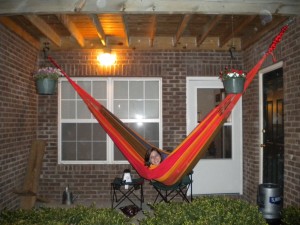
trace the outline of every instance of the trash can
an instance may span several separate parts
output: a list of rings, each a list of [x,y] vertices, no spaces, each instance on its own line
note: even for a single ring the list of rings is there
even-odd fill
[[[267,220],[277,220],[281,219],[281,212],[283,204],[282,193],[282,191],[279,185],[271,183],[264,183],[259,185],[258,190],[257,203],[260,211],[263,215],[263,217]]]

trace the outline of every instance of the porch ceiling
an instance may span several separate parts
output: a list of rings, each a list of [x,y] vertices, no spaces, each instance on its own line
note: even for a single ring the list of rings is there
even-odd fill
[[[166,0],[162,1],[146,0],[116,0],[112,1],[106,0],[97,0],[93,1],[83,0],[54,0],[50,1],[32,0],[0,0],[0,23],[7,27],[38,48],[42,49],[45,42],[53,49],[89,49],[98,48],[145,49],[149,50],[158,49],[194,49],[216,51],[227,51],[231,46],[238,50],[242,50],[248,47],[281,23],[296,15],[300,15],[300,1],[290,0],[254,0],[250,1],[238,0],[190,0],[186,1],[178,0]]]

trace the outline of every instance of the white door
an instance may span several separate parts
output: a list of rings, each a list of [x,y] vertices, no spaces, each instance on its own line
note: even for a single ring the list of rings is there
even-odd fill
[[[242,194],[242,115],[241,98],[235,107],[226,123],[224,124],[208,149],[205,156],[198,163],[194,168],[193,181],[193,194],[206,194],[237,193]],[[187,77],[187,130],[188,134],[192,131],[211,109],[215,107],[222,99],[225,95],[223,89],[223,85],[219,78],[215,77]]]

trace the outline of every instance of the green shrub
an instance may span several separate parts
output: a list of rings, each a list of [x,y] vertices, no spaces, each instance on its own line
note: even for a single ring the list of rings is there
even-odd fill
[[[153,205],[153,211],[144,211],[145,217],[139,221],[139,225],[160,225],[164,224],[169,225],[243,225],[265,225],[267,224],[256,206],[251,205],[245,201],[232,199],[224,197],[204,197],[195,199],[192,203],[175,202],[170,204],[162,203]],[[111,225],[124,225],[133,224],[129,218],[117,210],[102,208],[96,208],[94,205],[89,207],[82,206],[78,206],[71,208],[42,208],[30,210],[4,210],[0,212],[0,224],[3,225],[94,225],[98,224]],[[287,212],[292,214],[287,217],[293,216],[294,211]],[[290,225],[291,223],[286,224]]]
[[[93,206],[89,207],[82,206],[78,206],[73,208],[42,208],[30,210],[16,210],[12,211],[6,210],[1,211],[0,216],[0,224],[3,225],[68,225],[94,225],[98,224],[113,225],[121,225],[130,224],[129,221],[130,220],[121,213],[111,209],[104,208],[100,209]]]
[[[300,207],[293,206],[289,206],[285,208],[283,208],[282,213],[282,221],[284,224],[285,225],[295,225],[300,224]]]
[[[258,208],[244,201],[222,197],[203,197],[194,200],[192,203],[172,203],[168,204],[164,203],[153,205],[154,213],[146,212],[146,217],[140,221],[141,225],[167,224],[168,225],[216,225],[265,225],[267,224],[262,215],[258,210]]]

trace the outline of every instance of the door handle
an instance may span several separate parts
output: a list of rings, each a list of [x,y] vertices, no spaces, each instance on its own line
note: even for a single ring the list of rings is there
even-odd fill
[[[266,148],[266,144],[261,144],[260,147],[264,148],[265,146]]]

